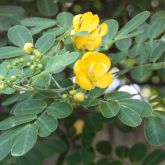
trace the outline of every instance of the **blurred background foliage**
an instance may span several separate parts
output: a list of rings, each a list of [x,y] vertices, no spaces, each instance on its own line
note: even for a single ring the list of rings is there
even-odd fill
[[[40,140],[36,146],[27,154],[21,158],[11,159],[10,156],[0,163],[3,165],[9,165],[13,164],[18,165],[34,165],[32,164],[42,165],[44,160],[57,153],[60,154],[55,164],[59,165],[65,163],[69,165],[73,165],[84,164],[82,165],[94,164],[95,157],[97,157],[96,165],[121,165],[137,163],[145,165],[153,165],[160,164],[165,158],[165,151],[162,149],[158,149],[152,148],[153,152],[150,152],[151,147],[147,144],[143,143],[138,143],[128,147],[124,144],[115,148],[113,146],[109,141],[97,139],[95,146],[91,147],[91,145],[97,132],[103,128],[104,124],[111,123],[111,119],[106,119],[97,114],[88,114],[85,118],[85,125],[83,134],[81,137],[74,134],[75,130],[72,126],[78,116],[78,118],[83,115],[80,110],[80,114],[73,115],[64,121],[71,127],[62,130],[59,128],[56,132],[56,139],[50,141],[51,137],[50,137],[45,141]],[[0,0],[0,46],[4,46],[9,44],[6,33],[9,28],[15,24],[19,24],[22,19],[33,16],[51,18],[55,18],[58,13],[64,11],[68,11],[74,14],[82,13],[87,11],[91,11],[98,14],[102,19],[116,19],[119,23],[120,28],[133,17],[133,16],[142,11],[147,10],[151,12],[151,16],[160,16],[165,18],[165,0]],[[135,70],[126,74],[121,85],[126,84],[137,84],[140,89],[140,94],[145,98],[149,99],[153,102],[155,107],[162,109],[164,109],[165,105],[165,69],[150,71],[144,69],[140,71]],[[136,46],[136,42],[143,41],[143,36],[135,38],[134,40],[127,39],[123,41],[129,45],[129,48],[123,46],[124,44],[119,42],[111,48],[110,52],[123,54],[123,51],[129,49],[129,57],[134,57],[135,53],[135,49],[132,45]],[[137,130],[124,125],[116,119],[113,123],[121,132],[126,133],[134,132]],[[126,67],[130,67],[133,63],[138,63],[138,57],[135,62],[130,59],[125,60],[120,66],[116,66],[123,71]],[[73,145],[74,150],[73,150],[67,155],[69,145]],[[83,147],[80,148],[82,142],[79,142],[75,147],[74,139],[82,141]],[[118,55],[119,59],[113,58],[114,63],[123,60]],[[165,53],[159,60],[159,62],[163,62],[165,57]],[[0,117],[0,118],[4,118],[5,112]],[[107,128],[111,131],[113,129]],[[69,134],[73,132],[72,136]]]

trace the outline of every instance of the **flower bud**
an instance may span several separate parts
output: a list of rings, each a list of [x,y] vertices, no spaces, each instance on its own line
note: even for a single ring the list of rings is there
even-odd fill
[[[0,75],[0,80],[4,80],[5,79],[3,75]]]
[[[79,135],[83,132],[84,126],[84,121],[79,119],[80,120],[78,120],[74,123],[74,127],[77,135]]]
[[[24,50],[27,54],[31,54],[33,50],[33,44],[31,43],[25,43],[23,50],[24,48]]]
[[[29,62],[25,65],[30,66],[32,64]]]
[[[12,76],[9,78],[13,81],[14,81],[18,78],[16,76]]]
[[[43,66],[42,64],[38,64],[37,66],[40,70],[41,68],[42,70]]]
[[[85,94],[80,92],[78,93],[76,93],[73,97],[75,101],[83,102],[85,99]]]
[[[62,97],[62,98],[66,99],[67,98],[67,94],[63,94]]]
[[[23,57],[22,59],[21,57],[19,60],[20,63],[23,63],[24,61]]]
[[[70,95],[74,95],[78,92],[76,90],[72,90],[70,91],[69,92]]]
[[[31,70],[35,70],[36,66],[35,68],[35,65],[31,65],[30,68]]]
[[[36,49],[33,51],[35,55],[38,59],[41,59],[43,55]]]
[[[31,60],[34,61],[36,60],[36,57],[35,56],[31,56]]]
[[[5,85],[4,84],[0,84],[0,90],[1,90],[5,89]]]

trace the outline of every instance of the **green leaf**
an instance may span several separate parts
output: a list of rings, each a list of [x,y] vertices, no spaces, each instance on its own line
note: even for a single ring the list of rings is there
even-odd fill
[[[39,49],[40,52],[44,54],[45,53],[54,45],[55,37],[53,34],[49,33],[50,34],[45,34],[40,37],[36,42],[35,47]]]
[[[109,19],[111,20],[107,20],[106,22],[108,25],[108,32],[103,38],[103,45],[105,48],[106,49],[107,49],[111,46],[113,38],[115,37],[118,31],[119,26],[117,21],[113,19]]]
[[[126,92],[120,91],[117,91],[113,92],[108,93],[110,94],[105,95],[104,99],[105,97],[105,100],[113,100],[111,101],[115,100],[119,100],[126,99],[132,97],[132,95]]]
[[[68,117],[72,112],[73,111],[71,107],[68,103],[60,102],[55,102],[57,103],[53,103],[47,108],[47,112],[50,116],[51,115],[55,118],[60,119]]]
[[[12,147],[12,142],[13,138],[17,135],[18,131],[19,130],[21,129],[17,129],[15,130],[11,130],[1,135],[0,136],[0,160],[4,159],[9,153]]]
[[[132,163],[138,162],[142,160],[144,157],[147,151],[146,145],[143,143],[138,143],[134,144],[130,150],[129,154],[129,158]]]
[[[116,42],[116,44],[117,48],[121,51],[125,51],[129,49],[132,43],[132,40],[129,38],[125,39],[123,39]]]
[[[89,35],[89,32],[87,31],[84,31],[70,35],[73,36],[85,36]]]
[[[51,116],[45,114],[43,115],[42,116],[38,118],[36,122],[39,127],[39,136],[41,137],[45,137],[49,136],[52,132],[56,130],[58,124],[56,119]]]
[[[57,20],[57,21],[61,26],[69,28],[72,26],[73,15],[71,13],[67,12],[63,12],[59,14],[58,13]]]
[[[146,21],[150,14],[148,11],[143,11],[145,12],[142,12],[137,15],[133,18],[120,30],[115,38],[115,40],[119,40],[119,39],[124,37],[124,36],[128,34],[139,27],[140,25]]]
[[[122,159],[126,158],[127,156],[128,158],[129,152],[129,148],[125,146],[118,146],[117,148],[116,146],[115,152],[118,157]]]
[[[142,117],[147,117],[151,115],[152,111],[150,104],[149,104],[146,102],[141,100],[133,99],[123,99],[125,100],[120,100],[119,104],[127,108],[131,109],[135,111]]]
[[[96,148],[98,152],[104,155],[109,155],[111,153],[112,149],[112,148],[111,144],[107,141],[102,140],[102,141],[97,142],[96,144]]]
[[[90,164],[94,161],[95,155],[93,148],[88,148],[88,149],[83,147],[81,150],[81,155],[83,163],[81,164],[85,165]]]
[[[160,145],[165,144],[165,126],[161,120],[160,118],[157,118],[153,116],[148,118],[147,117],[144,128],[145,134],[145,136],[148,142],[153,145]]]
[[[0,50],[0,59],[6,59],[20,56],[25,55],[24,51],[21,49],[16,47],[8,46],[6,47],[1,47]]]
[[[13,24],[17,23],[18,25],[19,21],[23,18],[23,15],[25,11],[22,7],[18,6],[14,6],[13,4],[11,5],[1,5],[0,8],[0,17],[5,18],[11,23],[9,24]]]
[[[101,106],[101,112],[103,116],[107,118],[111,118],[117,115],[119,111],[119,104],[117,102],[113,101],[107,101],[109,102],[104,102]]]
[[[40,113],[45,109],[47,105],[46,102],[42,101],[44,100],[36,99],[30,99],[23,101],[17,104],[13,107],[12,111],[15,115],[19,115],[32,114],[36,114]]]
[[[15,142],[13,144],[11,151],[11,155],[16,156],[21,156],[27,153],[35,144],[37,139],[38,131],[38,126],[35,124],[29,124],[25,126],[19,134],[17,134]]]
[[[140,116],[137,112],[133,110],[128,108],[129,107],[120,107],[120,111],[119,111],[118,115],[117,115],[121,122],[128,126],[133,127],[135,127],[141,124],[142,120],[140,117]]]
[[[154,62],[156,62],[163,54],[164,51],[165,53],[165,42],[162,41],[161,40],[153,51],[150,57],[150,60]]]
[[[68,146],[66,145],[67,144],[63,142],[65,141],[59,140],[50,140],[50,139],[47,141],[43,141],[38,144],[36,148],[43,156],[47,158],[56,153],[65,153],[63,152],[67,151]]]
[[[77,60],[79,56],[79,53],[75,52],[71,52],[73,53],[67,53],[60,55],[58,55],[54,57],[49,60],[46,66],[46,71],[44,72],[51,72],[56,73],[61,72],[64,68],[65,70],[65,67],[71,64]]]
[[[57,13],[58,9],[56,2],[55,2],[52,0],[37,0],[37,7],[41,14],[44,16],[50,17],[55,15]]]
[[[102,95],[105,91],[106,90],[104,87],[104,89],[96,87],[92,90],[88,92],[90,93],[88,93],[91,98],[97,98]]]
[[[145,158],[143,161],[142,165],[157,165],[164,161],[165,157],[165,151],[161,149],[157,149],[153,151],[147,156]]]
[[[21,19],[21,24],[25,26],[30,27],[39,26],[39,27],[47,25],[52,26],[56,25],[56,21],[52,19],[45,18],[39,17],[30,17],[26,18],[22,20]]]
[[[81,160],[81,157],[80,152],[75,152],[73,153],[66,157],[68,158],[66,160],[68,165],[76,165],[80,164]]]
[[[21,48],[23,48],[25,43],[33,43],[33,39],[31,34],[29,30],[25,27],[21,25],[15,25],[15,26],[9,29],[8,33],[8,37],[11,42],[15,45]]]
[[[98,160],[95,165],[111,165],[111,164],[108,158],[102,158]]]
[[[150,35],[151,40],[155,39],[157,37],[162,33],[165,32],[165,19],[163,18],[158,18],[160,19],[155,19],[152,24],[151,27],[149,37]]]
[[[146,67],[142,65],[141,65],[137,67],[132,70],[131,73],[132,78],[138,82],[145,82],[147,80],[149,80],[147,79],[151,76],[152,72],[151,70]]]
[[[32,121],[38,117],[35,115],[22,115],[20,116],[16,116],[10,117],[0,122],[0,130],[4,130],[15,127],[16,126],[26,123]]]

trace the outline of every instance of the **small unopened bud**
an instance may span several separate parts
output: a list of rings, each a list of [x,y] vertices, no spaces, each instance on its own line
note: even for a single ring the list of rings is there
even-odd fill
[[[10,69],[14,68],[11,66],[13,65],[11,65],[6,66]]]
[[[16,76],[12,76],[9,78],[13,81],[14,81],[18,78]]]
[[[43,66],[42,64],[38,64],[37,66],[40,70],[41,68],[42,70]]]
[[[0,75],[0,80],[4,80],[5,79],[3,75]]]
[[[30,66],[32,64],[29,62],[25,65]]]
[[[31,43],[25,43],[23,50],[24,48],[24,50],[27,54],[31,54],[33,50],[33,44]]]
[[[35,56],[31,56],[31,60],[34,61],[36,61],[36,57]]]
[[[76,93],[73,97],[75,101],[83,102],[85,99],[85,94],[80,92],[78,93]]]
[[[67,98],[67,94],[63,94],[62,96],[65,100]]]
[[[69,92],[70,95],[74,95],[78,92],[76,90],[72,90],[70,91]]]
[[[0,84],[0,90],[1,90],[5,89],[5,85],[4,84]]]
[[[41,59],[43,55],[36,49],[33,51],[35,55],[38,59]]]
[[[36,66],[35,68],[35,65],[31,65],[30,68],[31,70],[35,70]]]
[[[74,127],[77,135],[79,135],[83,132],[84,126],[84,121],[80,119],[78,120],[74,123]]]
[[[23,63],[24,61],[23,57],[22,59],[21,57],[19,60],[20,63]]]

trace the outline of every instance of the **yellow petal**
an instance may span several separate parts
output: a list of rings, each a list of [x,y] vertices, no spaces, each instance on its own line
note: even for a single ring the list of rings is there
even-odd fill
[[[80,14],[73,17],[73,27],[75,31],[75,32],[79,32],[79,28],[81,23],[80,21],[82,14]]]
[[[86,49],[91,51],[96,49],[100,46],[102,42],[102,38],[99,36],[96,37],[96,38],[92,40],[88,39],[84,46]]]
[[[93,89],[93,86],[90,80],[83,74],[78,74],[80,75],[76,75],[76,82],[82,89],[89,90]]]
[[[105,88],[109,86],[112,82],[113,78],[111,73],[110,72],[108,73],[99,80],[97,82],[93,82],[94,85],[100,88]]]
[[[108,30],[108,25],[106,23],[102,23],[100,26],[100,35],[103,36],[107,34]]]
[[[91,12],[87,12],[83,14],[81,18],[82,22],[81,24],[80,31],[86,31],[91,32],[95,29],[96,29],[99,23],[99,19],[98,15],[93,15],[93,13]]]
[[[83,36],[79,37],[72,37],[72,39],[76,47],[79,49],[83,48],[83,47],[86,42],[88,38],[88,36]]]
[[[75,64],[74,65],[73,69],[75,74],[78,75],[76,74],[81,74],[82,73],[81,68],[81,60],[77,60]]]

